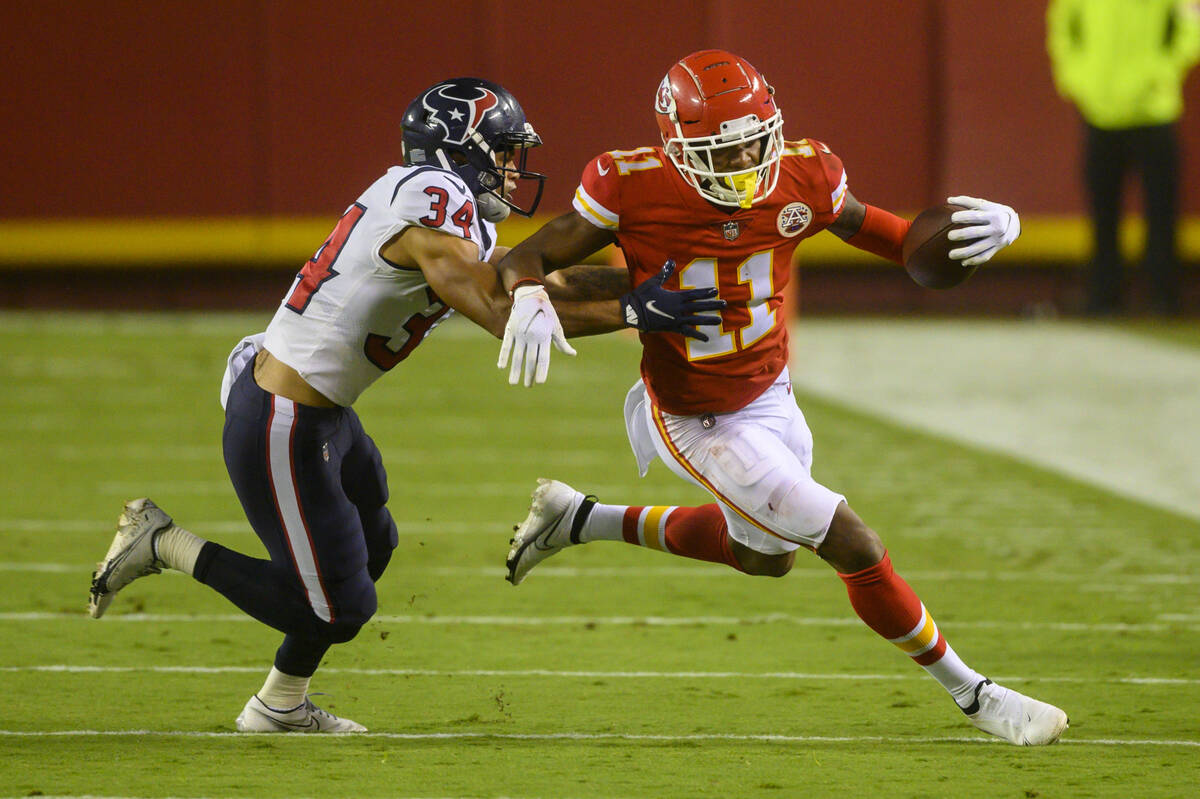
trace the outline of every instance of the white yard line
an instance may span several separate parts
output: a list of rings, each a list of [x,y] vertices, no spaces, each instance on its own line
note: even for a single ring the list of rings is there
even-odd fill
[[[995,451],[1080,479],[1119,494],[1200,520],[1200,352],[1127,333],[1106,326],[1064,322],[838,320],[804,320],[793,332],[791,375],[796,386],[848,406],[903,425]]]
[[[811,627],[839,627],[858,626],[863,623],[855,617],[803,617],[777,613],[743,617],[711,616],[668,617],[654,616],[411,616],[379,615],[371,620],[383,624],[406,624],[460,626],[635,626],[667,627],[684,626],[734,626],[768,624],[786,624]],[[1093,633],[1127,633],[1200,632],[1200,624],[1133,623],[1115,622],[1084,623],[1078,622],[1024,622],[993,620],[950,620],[943,625],[948,629],[977,629],[1028,630]],[[108,614],[105,619],[113,623],[217,623],[258,622],[249,616],[241,614],[132,614]],[[84,613],[26,612],[2,612],[0,622],[82,621],[90,618]]]
[[[529,481],[511,482],[437,482],[433,481],[417,482],[409,481],[400,489],[393,486],[393,500],[411,497],[461,498],[468,499],[481,496],[512,498],[514,514],[523,515],[528,509],[529,497],[534,487]],[[150,480],[137,482],[127,481],[101,481],[96,484],[95,490],[100,493],[127,496],[198,495],[202,496],[226,494],[233,497],[233,490],[228,480]],[[628,492],[628,485],[606,484],[588,484],[589,492],[619,496]]]
[[[1136,574],[1105,574],[1099,578],[1095,572],[1077,573],[1027,571],[1005,572],[939,570],[935,571],[905,571],[907,580],[919,582],[1005,582],[1062,583],[1080,586],[1101,585],[1106,587],[1159,585],[1168,587],[1200,584],[1200,574],[1164,573]],[[644,578],[684,577],[690,579],[744,579],[744,575],[731,569],[700,565],[693,566],[631,567],[569,567],[539,566],[539,577],[579,579]],[[461,577],[494,580],[505,572],[503,566],[452,567],[391,565],[388,574],[416,574],[443,577]],[[48,563],[0,562],[0,572],[61,573],[76,573],[91,572],[95,563]],[[794,569],[789,574],[807,579],[833,576],[831,569]],[[1200,620],[1200,614],[1172,614],[1167,620]],[[449,531],[432,523],[424,523],[421,527],[434,526],[435,530],[412,531],[408,534]],[[480,529],[480,525],[461,525],[474,530]]]
[[[20,518],[0,519],[0,535],[7,533],[111,533],[115,531],[119,508],[111,519],[93,520],[75,519],[63,520]],[[478,522],[450,521],[442,522],[434,520],[423,522],[396,522],[399,535],[448,535],[485,534],[493,537],[507,533],[511,536],[512,522]],[[254,534],[246,520],[203,521],[199,520],[184,522],[187,528],[202,536]],[[514,516],[522,515],[526,508],[517,508]]]
[[[348,735],[354,739],[428,740],[592,741],[608,740],[674,742],[726,741],[776,743],[879,743],[898,744],[929,743],[962,743],[1004,745],[1003,741],[993,738],[958,736],[927,737],[923,736],[796,736],[776,734],[691,734],[681,735],[659,734],[565,732],[555,733],[504,733],[482,732],[404,733],[365,732]],[[62,730],[38,731],[0,730],[0,736],[15,737],[165,737],[232,738],[245,737],[247,733],[170,730]],[[1137,746],[1200,747],[1200,741],[1161,739],[1071,739],[1060,739],[1061,744],[1109,746]],[[271,741],[299,741],[328,740],[327,736],[275,735]]]
[[[810,681],[924,681],[929,678],[922,673],[885,674],[703,671],[629,671],[518,669],[380,669],[323,667],[320,673],[367,676],[434,677],[527,677],[550,678],[699,680],[714,679]],[[103,666],[52,664],[0,667],[0,673],[58,673],[69,674],[124,673],[202,674],[261,674],[263,667],[225,666]],[[998,675],[993,678],[1002,683],[1027,682],[1086,684],[1115,684],[1183,686],[1200,685],[1200,679],[1132,676],[1120,677],[1035,677]]]
[[[117,456],[122,460],[155,460],[163,458],[162,446],[128,443],[122,443],[117,452],[111,443],[53,445],[41,451],[46,460],[92,463]],[[441,446],[436,449],[420,448],[404,449],[405,459],[421,462],[444,460],[504,461],[513,457],[516,451],[511,447],[475,445],[468,446]],[[553,461],[556,466],[602,466],[625,457],[626,452],[613,448],[571,448],[553,452]],[[194,445],[172,444],[169,451],[171,461],[205,462],[222,463],[222,452],[219,442],[208,445]]]

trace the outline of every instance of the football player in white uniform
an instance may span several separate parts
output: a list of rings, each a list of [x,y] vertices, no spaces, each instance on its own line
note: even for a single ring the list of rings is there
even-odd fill
[[[525,170],[527,151],[541,142],[514,96],[499,85],[473,77],[443,81],[422,93],[407,109],[402,122],[404,165],[391,168],[346,209],[329,237],[299,273],[265,332],[242,340],[231,354],[220,397],[226,412],[223,446],[227,469],[249,521],[271,555],[269,560],[252,558],[191,534],[146,498],[127,502],[108,553],[92,577],[89,612],[98,619],[120,589],[138,577],[172,568],[191,575],[285,636],[265,683],[235,720],[241,731],[358,732],[366,728],[316,707],[308,698],[308,683],[329,646],[352,639],[376,610],[375,586],[397,542],[381,455],[350,406],[371,383],[405,359],[438,323],[454,310],[503,339],[500,366],[512,356],[509,383],[545,381],[551,343],[573,355],[546,287],[560,300],[607,296],[604,300],[559,302],[569,334],[601,333],[628,326],[703,336],[695,328],[718,320],[696,314],[724,306],[711,289],[669,292],[661,287],[674,265],[630,291],[625,269],[575,266],[543,282],[513,271],[500,275],[494,265],[507,250],[496,246],[495,224],[513,210],[529,216],[539,203],[544,176]],[[515,200],[518,185],[535,185],[536,193],[524,209]],[[651,322],[640,312],[650,301],[660,311]]]

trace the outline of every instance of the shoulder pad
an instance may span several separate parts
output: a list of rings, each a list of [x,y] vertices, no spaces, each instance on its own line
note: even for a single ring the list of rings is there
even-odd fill
[[[477,242],[480,237],[474,197],[460,178],[452,172],[433,166],[407,167],[398,172],[398,178],[392,191],[390,205],[400,222],[409,225],[419,225]]]

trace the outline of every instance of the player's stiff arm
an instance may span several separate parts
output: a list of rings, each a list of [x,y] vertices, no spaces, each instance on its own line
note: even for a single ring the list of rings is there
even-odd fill
[[[976,727],[1016,744],[1052,744],[1068,724],[1060,709],[996,685],[968,666],[954,651],[913,589],[896,573],[879,536],[854,513],[843,496],[812,479],[813,437],[791,391],[783,300],[796,245],[825,228],[854,245],[898,263],[908,221],[858,201],[849,190],[843,163],[826,145],[813,139],[785,140],[771,88],[747,61],[726,51],[695,52],[670,68],[654,102],[663,145],[602,153],[585,167],[573,204],[574,211],[554,220],[511,252],[504,261],[529,272],[574,262],[612,241],[625,253],[632,282],[642,280],[669,257],[679,265],[666,287],[713,286],[727,303],[719,324],[699,328],[706,341],[676,335],[642,336],[641,377],[627,395],[624,412],[628,437],[642,474],[656,457],[681,478],[707,491],[715,502],[697,507],[605,505],[559,481],[539,480],[527,519],[518,527],[508,559],[509,581],[518,585],[540,561],[567,546],[598,540],[613,540],[724,565],[752,575],[782,576],[791,569],[798,548],[812,550],[836,569],[861,620],[937,679]],[[954,220],[973,223],[968,240],[950,255],[967,263],[984,261],[1015,238],[1020,228],[1012,208],[983,200],[953,198],[969,207]]]
[[[438,83],[412,102],[403,120],[404,164],[390,169],[352,202],[288,289],[265,333],[246,338],[231,352],[221,395],[225,416],[223,445],[226,467],[248,520],[270,557],[253,558],[187,532],[147,498],[127,502],[111,546],[92,578],[89,607],[92,617],[102,617],[117,592],[139,577],[170,568],[189,574],[284,636],[264,686],[248,700],[236,722],[239,730],[257,732],[358,732],[365,727],[317,708],[307,697],[310,679],[331,646],[352,640],[377,609],[375,583],[385,571],[397,542],[382,456],[351,407],[365,389],[404,361],[449,314],[459,312],[503,340],[514,357],[511,379],[544,380],[547,348],[562,330],[540,284],[510,300],[493,265],[506,250],[497,247],[495,224],[513,210],[531,214],[541,193],[522,206],[515,199],[519,182],[542,179],[524,168],[526,151],[541,142],[514,97],[495,83],[469,77]],[[564,298],[560,317],[573,336],[626,327],[625,307],[647,302],[678,311],[668,324],[656,316],[659,329],[698,335],[694,326],[717,321],[693,312],[722,307],[713,290],[671,293],[656,276],[631,290],[627,275],[607,268],[578,267],[550,277],[547,287]]]

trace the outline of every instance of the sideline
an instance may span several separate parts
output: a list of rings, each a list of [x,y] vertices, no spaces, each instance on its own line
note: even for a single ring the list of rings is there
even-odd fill
[[[1070,321],[996,321],[868,319],[810,319],[792,327],[791,378],[797,388],[891,422],[1003,454],[1098,486],[1119,495],[1200,520],[1200,352],[1099,324]]]

